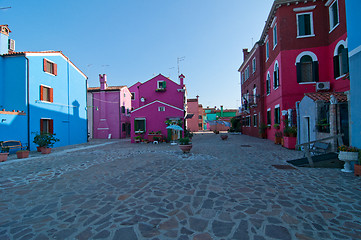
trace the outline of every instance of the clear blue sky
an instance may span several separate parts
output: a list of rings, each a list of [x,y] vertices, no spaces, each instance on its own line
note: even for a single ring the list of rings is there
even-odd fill
[[[88,82],[90,87],[98,86],[98,74],[108,74],[108,85],[125,85],[130,86],[139,81],[143,82],[160,73],[178,82],[177,75],[177,57],[186,57],[180,64],[180,72],[186,76],[185,82],[187,86],[188,98],[193,98],[198,95],[203,106],[218,106],[223,105],[227,108],[238,108],[240,95],[239,75],[237,71],[243,60],[242,48],[252,48],[252,38],[254,43],[259,39],[272,4],[273,0],[102,0],[61,0],[56,1],[35,0],[31,1],[19,0],[0,0],[0,7],[12,6],[9,10],[0,10],[0,24],[8,24],[12,32],[10,37],[16,41],[16,51],[31,51],[60,50],[74,62],[89,78]]]

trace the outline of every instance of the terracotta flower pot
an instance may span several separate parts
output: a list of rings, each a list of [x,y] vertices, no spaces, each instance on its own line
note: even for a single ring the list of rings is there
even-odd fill
[[[7,160],[8,156],[9,153],[7,152],[3,153],[0,153],[0,162],[3,162]]]
[[[19,159],[26,158],[30,157],[29,156],[30,151],[26,150],[20,150],[22,151],[18,151],[16,152],[18,160]]]
[[[192,145],[179,145],[180,149],[184,152],[182,153],[189,153],[192,148]]]
[[[354,167],[354,172],[355,176],[361,176],[361,165],[357,164],[355,164]]]
[[[221,139],[224,140],[228,139],[228,135],[221,135]]]
[[[41,148],[43,147],[38,146],[37,148],[37,152],[41,152]]]
[[[282,138],[284,139],[284,147],[288,148],[289,149],[295,149],[296,141],[297,143],[297,138],[295,137],[286,137]]]
[[[41,153],[44,154],[50,154],[51,152],[51,148],[48,148],[44,147],[41,149]]]

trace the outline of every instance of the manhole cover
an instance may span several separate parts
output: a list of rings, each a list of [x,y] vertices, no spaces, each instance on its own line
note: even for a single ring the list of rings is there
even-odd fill
[[[277,169],[294,170],[298,170],[297,169],[289,165],[271,165]]]
[[[241,147],[252,147],[249,145],[241,145]]]

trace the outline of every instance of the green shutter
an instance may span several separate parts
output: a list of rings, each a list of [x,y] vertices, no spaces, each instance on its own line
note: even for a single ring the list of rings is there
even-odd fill
[[[313,64],[312,68],[313,80],[314,82],[318,82],[319,80],[319,74],[318,61],[314,61]]]
[[[342,48],[342,64],[341,68],[342,66],[341,72],[342,70],[342,74],[345,74],[349,72],[348,56],[348,48],[344,48],[343,50]]]
[[[301,63],[297,63],[296,65],[297,77],[297,81],[298,83],[302,82],[302,74],[301,65],[302,67]]]
[[[339,61],[339,56],[337,55],[333,57],[334,69],[334,77],[335,79],[340,76]]]
[[[134,131],[138,131],[138,121],[136,120],[134,120]]]
[[[166,81],[163,81],[163,88],[166,88]]]

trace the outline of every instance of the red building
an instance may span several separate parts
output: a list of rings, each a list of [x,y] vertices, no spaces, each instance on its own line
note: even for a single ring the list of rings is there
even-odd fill
[[[296,102],[301,101],[305,93],[320,91],[343,92],[349,90],[347,45],[347,38],[345,8],[345,0],[333,0],[325,1],[321,0],[307,1],[285,0],[275,0],[267,20],[260,41],[253,47],[261,51],[262,63],[260,69],[256,69],[256,73],[247,79],[247,63],[252,59],[252,50],[246,57],[240,69],[242,96],[250,92],[252,85],[257,83],[257,75],[261,76],[262,87],[259,101],[264,103],[259,119],[263,119],[264,123],[268,125],[267,138],[274,139],[274,135],[277,130],[274,125],[278,123],[283,130],[282,112],[289,115],[289,120],[295,119]],[[243,98],[242,105],[244,110],[242,114],[248,124],[247,116],[254,113],[247,113],[246,106],[248,100]],[[248,130],[244,125],[243,131],[246,135]],[[250,135],[255,135],[255,131],[251,131]]]

